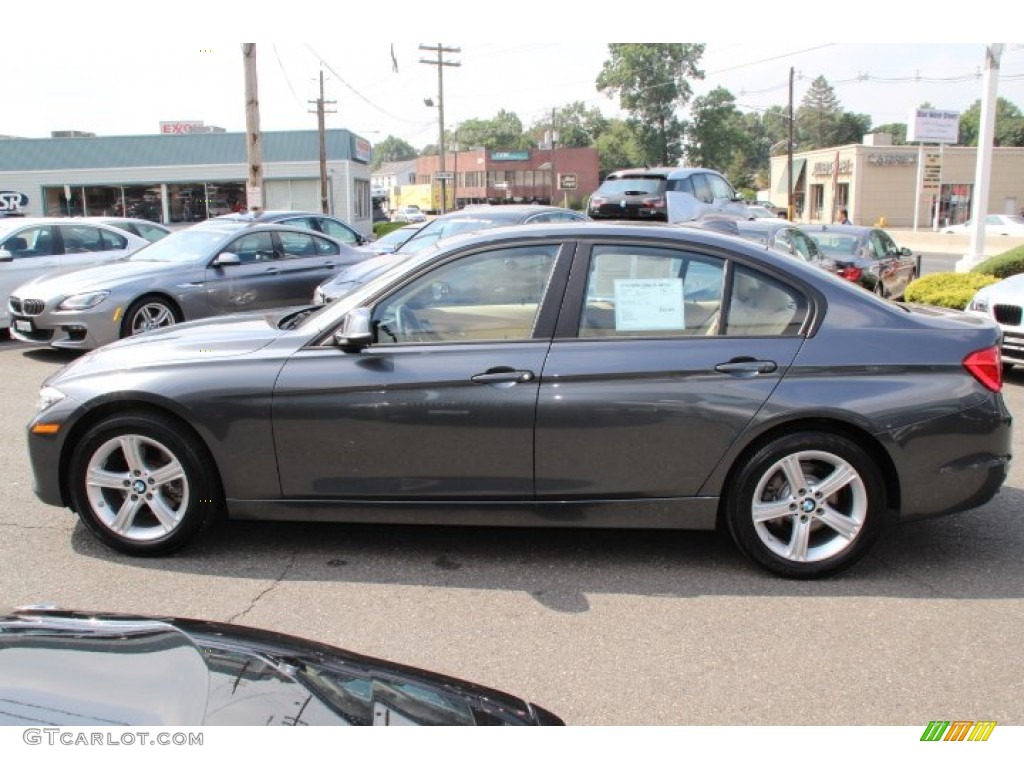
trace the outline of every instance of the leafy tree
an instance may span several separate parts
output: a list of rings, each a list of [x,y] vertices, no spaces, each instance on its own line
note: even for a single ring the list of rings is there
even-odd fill
[[[706,47],[702,44],[666,43],[645,44],[629,43],[609,44],[609,58],[605,61],[596,81],[599,92],[618,97],[620,105],[629,115],[640,148],[644,153],[644,164],[675,165],[681,157],[684,125],[676,115],[676,109],[685,106],[692,96],[692,88],[687,78],[703,79],[704,73],[696,67]]]
[[[587,147],[594,146],[599,136],[608,128],[609,120],[596,108],[587,108],[584,102],[578,101],[554,110],[554,127],[558,135],[558,145],[564,147]],[[539,145],[543,140],[546,133],[551,130],[551,115],[539,119],[531,126],[529,133],[534,143]]]
[[[903,123],[888,123],[871,128],[871,133],[889,133],[892,137],[892,141],[894,145],[904,145],[908,142],[906,140],[908,128],[907,124]]]
[[[995,113],[995,130],[993,142],[995,146],[1024,146],[1024,116],[1016,105],[1004,98],[998,96]],[[981,113],[981,100],[979,99],[960,115],[960,144],[966,146],[977,146],[979,141]]]
[[[373,156],[372,169],[377,170],[385,163],[413,159],[419,155],[413,146],[402,139],[390,135],[373,147]]]
[[[459,124],[456,130],[446,132],[446,140],[451,146],[457,134],[459,147],[481,147],[491,150],[507,150],[528,149],[534,146],[529,136],[525,134],[521,120],[514,112],[501,110],[490,120],[476,119],[466,120]],[[432,151],[436,155],[436,144]]]
[[[858,144],[862,142],[865,135],[870,132],[870,128],[872,123],[870,115],[847,112],[842,112],[837,119],[830,146],[836,146],[848,144]]]
[[[633,121],[614,119],[610,119],[605,131],[597,138],[596,143],[600,160],[600,175],[602,179],[609,173],[615,170],[634,167],[641,167],[645,165],[644,150]]]
[[[691,110],[691,121],[688,125],[687,136],[687,157],[692,165],[711,168],[723,171],[731,166],[738,172],[741,168],[744,178],[750,175],[746,168],[746,158],[752,153],[753,141],[747,130],[743,116],[735,105],[735,98],[727,89],[720,87],[694,100]],[[737,163],[737,156],[742,156],[744,161]]]

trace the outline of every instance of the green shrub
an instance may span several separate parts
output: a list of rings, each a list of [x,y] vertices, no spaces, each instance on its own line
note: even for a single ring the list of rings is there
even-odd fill
[[[975,266],[971,271],[975,273],[1003,278],[1018,274],[1024,273],[1024,246],[1019,246],[1001,254],[990,258]]]
[[[396,229],[406,226],[407,222],[378,221],[373,226],[374,235],[378,238]]]
[[[908,285],[904,294],[904,301],[961,310],[965,308],[979,288],[1000,281],[995,276],[968,272],[966,273],[933,273],[915,280]]]

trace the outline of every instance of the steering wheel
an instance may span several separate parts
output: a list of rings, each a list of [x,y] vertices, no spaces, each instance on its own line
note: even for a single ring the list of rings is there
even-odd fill
[[[407,305],[403,304],[396,307],[395,316],[395,331],[399,341],[404,340],[413,340],[426,330],[423,325]]]

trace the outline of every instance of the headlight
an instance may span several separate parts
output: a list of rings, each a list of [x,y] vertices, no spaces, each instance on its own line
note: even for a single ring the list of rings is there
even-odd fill
[[[36,409],[39,413],[51,407],[65,398],[65,394],[53,387],[44,387],[39,391]]]
[[[987,297],[981,296],[975,296],[968,305],[969,310],[988,313],[989,309],[989,303]]]
[[[59,310],[78,310],[87,309],[95,306],[104,300],[109,295],[109,291],[98,291],[74,295],[67,298],[60,303],[57,308]]]

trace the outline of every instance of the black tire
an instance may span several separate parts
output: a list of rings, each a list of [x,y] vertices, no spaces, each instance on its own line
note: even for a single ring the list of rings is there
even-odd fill
[[[731,536],[743,552],[760,565],[777,574],[792,578],[817,578],[836,573],[854,564],[866,554],[886,525],[887,516],[885,487],[881,472],[866,451],[848,438],[825,432],[799,432],[777,438],[743,461],[727,492],[724,510]]]
[[[221,503],[219,487],[212,460],[202,446],[174,420],[156,413],[134,412],[107,418],[91,427],[74,449],[69,466],[69,486],[71,506],[94,535],[114,549],[132,555],[162,555],[180,549],[217,518]]]
[[[158,328],[170,326],[182,321],[182,315],[178,307],[168,300],[159,296],[143,296],[131,304],[125,314],[121,323],[120,336],[122,338]]]

